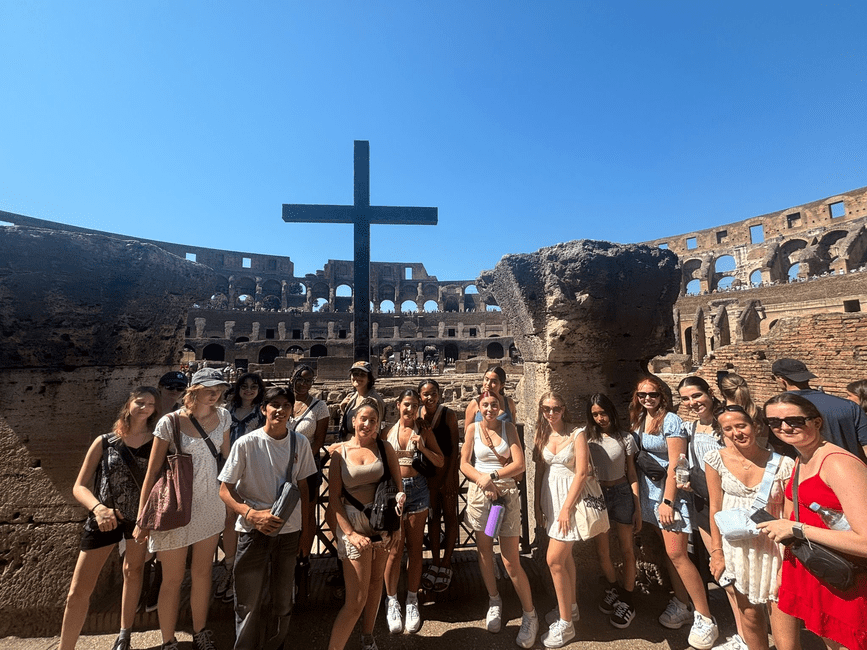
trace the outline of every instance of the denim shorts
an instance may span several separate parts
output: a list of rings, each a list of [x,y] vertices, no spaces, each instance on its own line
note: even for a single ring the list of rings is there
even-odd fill
[[[426,478],[421,475],[410,477],[406,477],[402,479],[406,500],[403,510],[405,514],[409,515],[427,511],[430,507],[430,494]]]
[[[610,487],[604,487],[602,488],[608,512],[609,519],[620,524],[629,525],[633,524],[633,517],[635,510],[634,496],[630,485],[627,481]]]

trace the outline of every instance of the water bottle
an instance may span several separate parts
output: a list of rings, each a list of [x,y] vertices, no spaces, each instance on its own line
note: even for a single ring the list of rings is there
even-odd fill
[[[678,484],[683,485],[690,482],[690,473],[688,460],[685,454],[680,454],[680,456],[675,467],[676,481]]]
[[[497,537],[504,517],[504,502],[501,498],[497,498],[492,504],[484,531],[486,535],[492,538]]]
[[[834,530],[852,530],[844,513],[831,508],[822,506],[816,502],[812,502],[809,507],[813,512],[817,513],[828,528]]]

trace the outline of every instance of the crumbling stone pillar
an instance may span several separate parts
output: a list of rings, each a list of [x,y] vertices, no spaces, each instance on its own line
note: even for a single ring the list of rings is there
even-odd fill
[[[224,326],[224,338],[231,342],[234,338],[234,328],[237,321],[225,321]],[[197,321],[200,319],[196,319]]]
[[[277,326],[279,340],[286,340],[286,322],[278,322],[278,328]]]
[[[71,488],[87,449],[95,437],[109,430],[129,390],[139,385],[155,385],[163,372],[178,368],[184,340],[187,308],[195,302],[207,300],[218,277],[208,267],[184,260],[150,244],[102,236],[20,227],[0,227],[0,387],[3,403],[0,419],[0,558],[3,562],[0,583],[0,636],[59,635],[64,602],[77,556],[81,527],[87,513],[72,497]],[[119,580],[116,553],[112,577]],[[95,598],[106,584],[98,584]]]

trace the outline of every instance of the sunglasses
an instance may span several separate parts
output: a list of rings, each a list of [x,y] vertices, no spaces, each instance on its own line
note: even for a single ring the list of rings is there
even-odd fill
[[[174,385],[170,385],[172,386],[163,386],[164,390],[174,391],[178,392],[186,390],[186,386]]]
[[[315,380],[312,378],[297,377],[296,379],[295,377],[294,383],[298,384],[313,385]]]
[[[552,407],[542,406],[542,412],[547,415],[548,414],[558,414],[562,412],[564,407],[560,406],[554,406]]]
[[[713,415],[717,416],[726,412],[735,412],[743,414],[748,415],[743,407],[739,405],[726,405],[715,410]]]
[[[638,399],[660,399],[660,393],[658,392],[636,392]]]
[[[799,416],[790,416],[785,418],[769,417],[766,418],[768,426],[772,429],[777,430],[781,429],[783,422],[793,429],[797,429],[804,428],[808,420],[813,419],[813,417]]]

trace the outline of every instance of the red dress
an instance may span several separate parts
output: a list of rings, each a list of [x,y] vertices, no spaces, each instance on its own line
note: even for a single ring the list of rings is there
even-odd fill
[[[860,573],[853,588],[843,592],[828,586],[809,573],[786,547],[782,568],[782,578],[779,593],[779,608],[783,612],[803,620],[808,629],[818,635],[835,641],[852,650],[867,650],[867,573]],[[818,474],[801,481],[799,485],[800,521],[805,524],[821,528],[828,528],[818,515],[808,508],[812,501],[839,511],[843,508],[834,493]],[[786,488],[786,497],[792,501],[792,483],[790,478]]]

